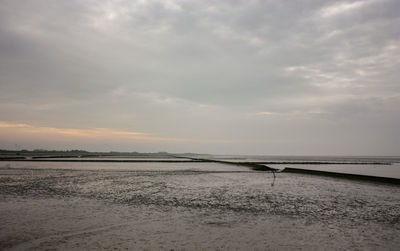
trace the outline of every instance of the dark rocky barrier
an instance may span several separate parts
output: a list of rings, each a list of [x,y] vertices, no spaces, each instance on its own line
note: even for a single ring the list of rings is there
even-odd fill
[[[355,180],[359,180],[373,182],[386,183],[391,184],[400,185],[400,179],[394,178],[384,177],[370,176],[366,175],[352,174],[333,172],[325,171],[311,170],[295,168],[286,168],[281,172],[290,173],[294,173],[305,174],[322,176],[326,176],[340,178]]]

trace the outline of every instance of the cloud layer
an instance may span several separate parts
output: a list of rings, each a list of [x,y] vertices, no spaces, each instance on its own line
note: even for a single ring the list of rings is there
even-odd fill
[[[0,7],[0,120],[9,124],[26,124],[39,128],[54,128],[88,131],[103,127],[110,131],[139,132],[162,139],[181,139],[177,141],[144,142],[127,136],[120,145],[115,139],[109,150],[142,151],[166,151],[263,154],[367,154],[392,155],[399,154],[400,144],[400,70],[400,2],[395,0],[335,1],[312,0],[296,1],[134,1],[123,0],[107,1],[82,0],[70,1],[42,0],[38,1],[4,0]],[[1,133],[0,147],[9,148],[17,144],[35,147],[35,141],[26,142],[22,137],[6,137]],[[104,145],[111,140],[91,141],[75,137],[76,147],[107,150]],[[49,143],[36,142],[38,148],[64,148],[67,140],[55,138]],[[69,140],[68,147],[75,147]]]

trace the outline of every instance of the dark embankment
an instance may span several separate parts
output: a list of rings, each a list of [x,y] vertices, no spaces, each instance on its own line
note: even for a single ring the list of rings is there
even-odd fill
[[[26,159],[25,157],[13,156],[2,156],[1,158],[0,156],[0,161],[8,161],[13,160],[11,161],[18,160],[22,160]]]
[[[235,162],[218,160],[193,158],[176,156],[171,156],[176,158],[180,158],[180,160],[176,160],[172,159],[171,160],[165,159],[150,159],[146,160],[140,159],[101,159],[103,158],[95,159],[86,159],[82,156],[37,156],[25,157],[15,156],[13,157],[0,157],[0,161],[22,161],[49,162],[97,162],[118,163],[122,162],[127,163],[146,163],[150,162],[165,163],[196,163],[200,162],[209,163],[218,163],[231,165],[242,166],[250,168],[256,171],[269,171],[276,172],[280,170],[272,168],[265,165],[256,163],[248,162]],[[92,156],[87,157],[105,157],[103,156]],[[63,159],[56,159],[61,158]]]
[[[192,160],[193,161],[205,162],[214,163],[218,163],[230,165],[242,166],[250,168],[253,170],[258,171],[266,171],[277,172],[280,170],[278,169],[272,168],[262,164],[250,162],[235,162],[222,160],[208,159],[204,159],[185,157]],[[183,157],[176,156],[174,157],[181,158]]]
[[[353,174],[341,173],[325,171],[310,170],[295,168],[286,168],[281,172],[290,173],[295,173],[312,175],[325,176],[339,178],[365,181],[383,183],[391,184],[400,185],[400,179],[385,177],[370,176],[366,175]]]
[[[24,158],[9,158],[7,159],[0,159],[0,161],[26,161],[33,162],[31,161],[40,162],[109,162],[113,163],[126,162],[130,162],[134,163],[139,162],[143,163],[148,162],[152,162],[173,163],[185,163],[190,162],[188,163],[197,162],[203,162],[205,161],[187,160],[164,160],[166,159],[160,160],[155,159],[153,160],[140,160],[128,159],[130,160],[124,159],[67,159],[61,159],[39,158],[34,158],[30,159]]]
[[[324,165],[328,164],[330,165],[335,164],[346,165],[391,165],[391,163],[389,162],[357,162],[343,161],[339,162],[331,161],[269,161],[265,162],[252,162],[250,163],[261,164],[289,164],[308,165]]]

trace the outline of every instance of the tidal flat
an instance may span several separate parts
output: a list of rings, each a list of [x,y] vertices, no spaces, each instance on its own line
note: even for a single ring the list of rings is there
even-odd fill
[[[0,250],[108,250],[112,249],[163,250],[356,250],[399,250],[400,244],[400,186],[293,173],[276,173],[276,179],[271,172],[254,171],[243,167],[216,163],[101,163],[1,162],[0,170]]]

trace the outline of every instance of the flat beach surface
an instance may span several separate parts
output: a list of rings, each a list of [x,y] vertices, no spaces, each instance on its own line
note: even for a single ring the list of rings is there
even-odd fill
[[[44,250],[48,249],[65,250],[131,249],[146,250],[291,250],[295,249],[308,250],[399,250],[400,243],[400,186],[289,173],[277,173],[275,181],[272,173],[252,171],[243,167],[211,163],[131,163],[115,167],[116,163],[82,163],[80,167],[72,163],[58,163],[54,168],[39,162],[30,167],[0,163],[0,250]]]

